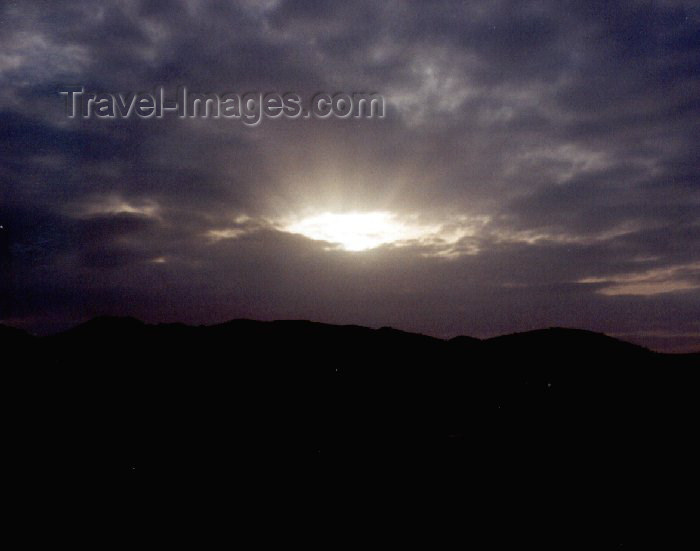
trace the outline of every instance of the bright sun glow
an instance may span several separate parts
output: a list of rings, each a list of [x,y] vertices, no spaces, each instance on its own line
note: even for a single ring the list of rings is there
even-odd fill
[[[430,229],[420,226],[410,225],[398,220],[396,216],[388,212],[379,211],[375,212],[338,214],[334,213],[325,213],[311,216],[287,225],[284,229],[289,232],[301,234],[311,239],[325,241],[336,244],[347,251],[362,251],[372,249],[381,245],[422,238]]]

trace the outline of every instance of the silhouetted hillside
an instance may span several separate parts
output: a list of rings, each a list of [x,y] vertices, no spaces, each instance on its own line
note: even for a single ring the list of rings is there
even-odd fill
[[[32,337],[27,333],[19,329],[1,324],[0,325],[0,344],[14,345],[27,341]]]
[[[456,512],[466,503],[479,503],[482,511],[532,507],[533,496],[545,501],[548,515],[594,508],[597,516],[620,527],[640,513],[648,499],[665,499],[670,488],[694,481],[699,457],[695,447],[700,369],[697,355],[667,356],[596,333],[556,328],[483,340],[461,337],[447,341],[393,330],[292,321],[262,322],[239,320],[208,327],[177,324],[148,325],[131,318],[97,318],[64,333],[39,339],[8,328],[0,328],[0,343],[12,343],[20,360],[5,368],[13,412],[14,464],[35,470],[121,471],[141,480],[215,478],[217,484],[231,484],[250,497],[308,492],[327,500],[347,492],[387,492],[396,508],[408,494],[455,504]]]

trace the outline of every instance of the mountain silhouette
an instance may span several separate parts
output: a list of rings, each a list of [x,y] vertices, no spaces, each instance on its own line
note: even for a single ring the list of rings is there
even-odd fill
[[[232,321],[217,325],[147,324],[132,318],[99,317],[57,335],[37,338],[15,329],[0,326],[0,344],[13,360],[4,370],[13,417],[11,458],[16,468],[36,472],[122,472],[144,479],[189,481],[205,479],[232,485],[252,499],[313,493],[321,501],[348,494],[387,495],[395,508],[409,495],[450,504],[450,511],[461,511],[465,503],[480,503],[480,511],[530,511],[532,499],[544,500],[547,515],[583,514],[593,507],[602,520],[620,529],[643,513],[646,502],[668,498],[668,489],[689,483],[700,463],[695,443],[699,413],[700,354],[664,355],[590,331],[553,328],[482,340],[466,337],[444,340],[387,328],[330,325],[305,321]]]

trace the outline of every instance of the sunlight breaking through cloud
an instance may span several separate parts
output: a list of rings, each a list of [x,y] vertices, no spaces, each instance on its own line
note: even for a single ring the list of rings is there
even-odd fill
[[[343,250],[356,252],[369,250],[385,245],[401,246],[410,244],[415,245],[427,245],[442,248],[454,245],[463,238],[474,234],[475,230],[473,225],[451,223],[447,225],[422,223],[409,218],[403,218],[385,210],[366,212],[332,213],[328,212],[317,214],[282,224],[281,229],[286,232],[298,234],[314,240],[328,242]]]

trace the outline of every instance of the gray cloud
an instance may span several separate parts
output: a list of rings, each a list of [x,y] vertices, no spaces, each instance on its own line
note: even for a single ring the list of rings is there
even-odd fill
[[[700,348],[700,185],[698,177],[700,10],[693,2],[359,2],[105,2],[6,3],[0,13],[0,223],[2,227],[1,320],[45,332],[100,313],[121,313],[149,319],[212,322],[240,316],[268,319],[303,317],[332,322],[388,325],[445,336],[463,333],[483,336],[553,324],[601,330],[664,349]],[[59,87],[76,82],[91,90],[122,92],[183,85],[203,91],[377,91],[388,98],[387,118],[370,121],[265,120],[255,129],[227,120],[67,120]],[[384,211],[427,225],[453,229],[462,241],[403,243],[352,254],[283,230],[280,219],[323,212]]]

